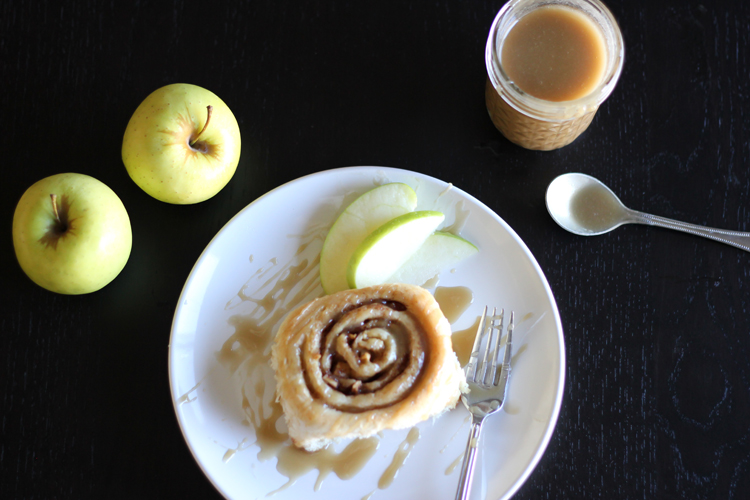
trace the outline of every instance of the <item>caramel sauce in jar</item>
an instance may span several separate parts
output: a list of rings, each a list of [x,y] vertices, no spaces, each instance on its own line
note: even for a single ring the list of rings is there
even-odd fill
[[[496,128],[512,142],[524,148],[538,150],[553,150],[571,143],[589,126],[599,106],[612,92],[621,72],[624,54],[622,36],[615,20],[607,8],[596,0],[512,0],[499,11],[492,27],[485,52],[488,75],[485,91],[487,109]]]

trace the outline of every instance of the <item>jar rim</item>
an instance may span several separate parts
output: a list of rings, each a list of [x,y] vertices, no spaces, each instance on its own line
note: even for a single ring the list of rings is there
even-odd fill
[[[609,9],[600,0],[509,0],[498,12],[491,26],[485,49],[485,59],[488,76],[494,88],[510,106],[521,113],[536,119],[546,121],[565,121],[596,109],[613,91],[621,74],[624,61],[624,43],[618,23]],[[506,35],[520,18],[535,8],[556,5],[573,8],[586,15],[602,30],[607,49],[607,66],[601,82],[587,95],[571,101],[549,101],[535,97],[520,89],[510,78],[502,67],[498,53],[500,45],[497,40],[501,27]]]

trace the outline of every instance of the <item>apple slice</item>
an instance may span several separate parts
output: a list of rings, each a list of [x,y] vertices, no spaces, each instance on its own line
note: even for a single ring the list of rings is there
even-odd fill
[[[402,183],[389,183],[374,188],[363,194],[350,204],[334,223],[324,241],[320,256],[320,278],[324,291],[329,294],[348,289],[347,276],[347,266],[354,252],[369,234],[390,220],[414,210],[417,204],[417,195],[411,187]]]
[[[407,213],[386,223],[367,236],[353,254],[349,263],[347,273],[347,280],[350,288],[360,288],[385,283],[387,279],[409,259],[444,220],[444,214],[434,211],[419,211]]]
[[[463,238],[448,232],[437,231],[430,235],[414,254],[392,275],[387,279],[387,283],[404,283],[422,286],[442,271],[477,253],[478,249],[475,245]]]

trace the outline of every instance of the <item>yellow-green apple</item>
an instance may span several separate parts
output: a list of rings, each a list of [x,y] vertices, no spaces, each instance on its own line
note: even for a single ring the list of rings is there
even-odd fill
[[[240,130],[234,115],[226,104],[212,92],[199,86],[188,84],[171,84],[158,89],[149,95],[137,108],[129,121],[123,138],[122,158],[131,179],[147,193],[159,200],[175,204],[190,204],[204,201],[214,196],[229,182],[236,170],[239,161],[241,145]]]
[[[63,173],[44,178],[28,188],[21,198],[14,213],[12,233],[15,252],[21,268],[35,283],[48,290],[63,294],[83,294],[96,291],[108,284],[122,271],[129,257],[132,244],[132,235],[130,222],[126,209],[118,196],[105,184],[90,176],[74,173]]]
[[[385,223],[399,216],[414,210],[417,204],[417,195],[411,187],[402,183],[389,183],[374,188],[366,192],[353,201],[336,220],[327,234],[320,254],[320,278],[323,289],[328,294],[348,289],[347,276],[347,267],[353,253],[364,239],[373,231]]]
[[[361,288],[385,283],[423,244],[426,240],[444,220],[444,214],[436,211],[414,211],[395,218],[381,226],[366,237],[354,252],[349,262],[347,272],[348,285],[352,288]]]

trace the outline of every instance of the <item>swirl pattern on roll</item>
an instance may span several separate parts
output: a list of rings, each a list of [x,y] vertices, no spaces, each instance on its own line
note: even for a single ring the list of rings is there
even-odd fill
[[[425,359],[425,341],[422,329],[400,303],[387,304],[372,302],[354,307],[337,318],[320,334],[315,333],[309,336],[303,351],[305,370],[309,377],[311,393],[333,408],[350,411],[362,411],[391,405],[404,398],[421,372]]]
[[[356,290],[348,290],[320,298],[293,311],[280,326],[272,350],[272,364],[276,373],[277,393],[283,407],[290,435],[296,445],[312,450],[344,437],[366,437],[387,428],[405,428],[454,406],[466,382],[451,346],[449,325],[431,294],[422,288],[409,285],[391,284]]]

